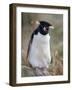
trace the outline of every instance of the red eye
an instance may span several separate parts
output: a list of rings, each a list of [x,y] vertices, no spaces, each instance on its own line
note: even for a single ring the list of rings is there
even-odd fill
[[[48,27],[45,29],[48,30]]]

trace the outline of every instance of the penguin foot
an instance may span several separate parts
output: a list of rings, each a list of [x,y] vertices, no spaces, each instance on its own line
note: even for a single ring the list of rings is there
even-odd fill
[[[38,76],[46,76],[50,75],[47,68],[38,68],[38,67],[34,69],[35,75]]]

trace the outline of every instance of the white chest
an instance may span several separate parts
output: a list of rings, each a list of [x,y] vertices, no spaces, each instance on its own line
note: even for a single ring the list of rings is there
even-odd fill
[[[50,47],[50,38],[49,34],[45,35],[41,35],[39,32],[37,36],[36,34],[33,39],[33,41],[31,47],[29,56],[29,60],[33,67],[48,67],[48,65],[51,60]]]

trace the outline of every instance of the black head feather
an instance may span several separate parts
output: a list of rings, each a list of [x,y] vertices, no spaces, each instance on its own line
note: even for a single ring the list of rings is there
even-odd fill
[[[49,22],[44,21],[40,21],[39,30],[39,32],[43,35],[45,35],[49,33],[49,27],[52,26]]]

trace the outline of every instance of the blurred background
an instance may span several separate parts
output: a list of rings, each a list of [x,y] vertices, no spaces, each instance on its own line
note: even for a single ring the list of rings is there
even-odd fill
[[[51,75],[63,75],[63,15],[61,14],[51,14],[35,13],[22,13],[21,16],[22,33],[21,32],[22,36],[21,34],[22,37],[21,38],[22,42],[21,40],[22,49],[21,47],[22,55],[21,53],[22,57],[22,59],[21,63],[22,61],[21,65],[22,63],[21,68],[21,76],[24,77],[31,76],[35,76],[33,69],[29,66],[28,60],[26,60],[26,57],[28,45],[32,32],[36,29],[38,25],[34,22],[39,21],[46,21],[50,23],[54,26],[54,30],[50,30],[49,34],[50,32],[51,42],[50,40],[51,48],[52,63],[51,63],[49,68],[48,71],[50,74]]]

